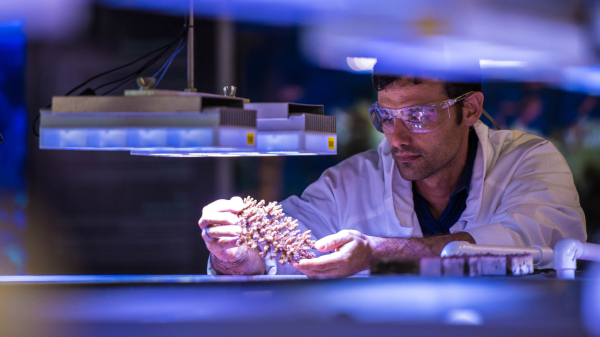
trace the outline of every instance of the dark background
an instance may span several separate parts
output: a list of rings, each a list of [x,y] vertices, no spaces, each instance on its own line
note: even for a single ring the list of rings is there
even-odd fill
[[[380,137],[370,124],[366,109],[377,98],[368,75],[321,69],[306,62],[298,49],[299,28],[292,27],[234,23],[234,59],[231,65],[232,80],[238,87],[237,95],[258,102],[289,101],[324,105],[326,114],[338,116],[339,151],[337,156],[268,158],[159,158],[131,156],[127,153],[40,150],[30,127],[40,108],[49,105],[52,95],[61,95],[93,75],[126,63],[173,39],[183,27],[183,17],[94,7],[90,26],[75,38],[60,43],[32,41],[23,46],[22,64],[4,65],[7,78],[0,90],[13,100],[12,108],[1,110],[0,129],[8,139],[0,148],[3,160],[2,175],[12,170],[19,176],[5,180],[0,187],[0,245],[0,273],[57,274],[204,274],[208,255],[197,225],[203,207],[216,199],[250,195],[258,199],[281,200],[293,194],[299,194],[327,168],[354,154],[375,147]],[[599,215],[595,206],[600,200],[600,161],[594,137],[600,130],[590,127],[600,114],[596,97],[565,92],[534,83],[484,82],[485,107],[503,127],[513,127],[535,132],[554,141],[571,165],[587,217],[590,237],[597,232]],[[219,93],[218,64],[219,22],[196,18],[196,87],[200,92]],[[175,60],[160,86],[164,89],[182,90],[186,83],[186,59],[184,51]],[[21,120],[17,136],[8,131],[16,125],[15,118]],[[28,144],[17,152],[18,144]]]

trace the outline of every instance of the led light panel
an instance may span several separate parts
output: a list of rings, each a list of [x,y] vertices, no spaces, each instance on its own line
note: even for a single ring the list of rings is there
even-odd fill
[[[158,90],[127,91],[125,96],[98,97],[94,96],[53,97],[52,110],[42,110],[40,125],[40,149],[115,151],[129,151],[133,155],[165,157],[225,157],[258,156],[323,155],[337,154],[336,118],[323,115],[323,106],[288,103],[244,103],[244,99],[199,93],[186,93]]]
[[[231,152],[219,154],[211,154],[204,151],[194,151],[194,149],[177,149],[173,150],[151,149],[143,149],[131,151],[131,155],[138,155],[164,157],[198,157],[217,156],[228,157],[251,156],[292,156],[315,155],[335,155],[337,150],[336,118],[332,116],[325,116],[322,105],[312,105],[288,103],[245,103],[243,107],[247,110],[252,110],[257,112],[256,150],[247,152]]]
[[[287,103],[245,103],[244,108],[257,111],[257,150],[262,153],[286,155],[290,153],[313,155],[335,155],[337,151],[336,117],[330,116],[324,116],[323,105],[314,105]]]
[[[217,156],[223,154],[256,151],[256,111],[243,109],[243,99],[204,94],[161,91],[139,92],[135,91],[128,96],[104,97],[53,97],[52,110],[42,110],[40,125],[40,149],[115,151],[135,151],[166,152],[170,151],[204,153],[208,156]]]

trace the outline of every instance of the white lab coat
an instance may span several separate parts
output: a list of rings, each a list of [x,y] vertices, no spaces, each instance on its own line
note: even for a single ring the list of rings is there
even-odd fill
[[[458,222],[449,229],[451,233],[468,232],[478,244],[521,246],[539,245],[553,247],[558,240],[568,237],[586,241],[585,219],[570,169],[564,158],[551,142],[534,135],[514,130],[493,131],[479,121],[474,125],[479,141],[466,207]],[[412,182],[402,179],[392,158],[389,144],[384,137],[377,148],[356,155],[325,171],[319,179],[305,190],[301,197],[293,196],[281,202],[286,215],[299,219],[299,230],[311,229],[313,239],[319,239],[344,229],[353,229],[370,236],[407,238],[423,236],[413,204]],[[283,266],[267,260],[267,274],[299,274],[297,270],[288,264]],[[209,264],[209,274],[214,272]]]

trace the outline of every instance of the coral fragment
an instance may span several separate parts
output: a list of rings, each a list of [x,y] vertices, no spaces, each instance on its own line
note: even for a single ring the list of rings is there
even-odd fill
[[[282,206],[274,202],[266,204],[264,200],[258,201],[250,197],[244,199],[244,208],[238,215],[240,220],[239,223],[242,228],[242,233],[236,243],[238,246],[242,246],[250,249],[254,249],[260,246],[261,250],[260,255],[264,258],[268,257],[274,258],[279,254],[281,254],[278,260],[281,264],[291,263],[293,261],[297,262],[301,259],[308,259],[316,257],[310,249],[315,249],[315,241],[310,239],[310,230],[300,234],[300,230],[294,230],[298,225],[298,220],[294,220],[290,217],[286,217],[282,210]]]

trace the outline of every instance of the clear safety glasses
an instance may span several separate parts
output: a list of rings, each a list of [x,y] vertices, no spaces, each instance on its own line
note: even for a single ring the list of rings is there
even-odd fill
[[[469,92],[456,98],[440,102],[423,105],[418,105],[395,109],[378,106],[377,102],[372,105],[369,109],[370,116],[374,126],[380,132],[389,135],[394,133],[394,123],[396,119],[402,120],[409,130],[415,133],[425,133],[433,131],[444,125],[450,118],[450,107],[456,103],[467,97],[473,92]]]

